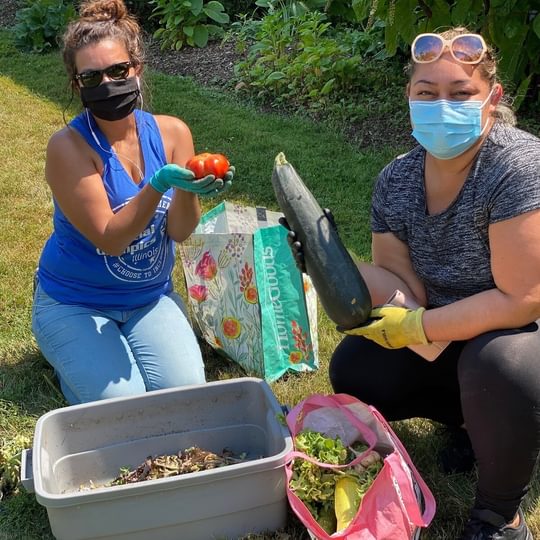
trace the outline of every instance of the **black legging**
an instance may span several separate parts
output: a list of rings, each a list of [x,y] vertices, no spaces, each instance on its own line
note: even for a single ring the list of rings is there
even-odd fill
[[[488,332],[466,342],[452,342],[434,362],[428,362],[408,349],[387,350],[364,338],[348,336],[339,344],[331,360],[329,371],[330,379],[334,392],[350,394],[376,407],[387,420],[398,420],[419,417],[427,418],[452,426],[466,425],[478,463],[478,479],[476,505],[499,513],[509,521],[514,517],[520,503],[528,490],[540,447],[540,328],[534,323],[521,329]]]

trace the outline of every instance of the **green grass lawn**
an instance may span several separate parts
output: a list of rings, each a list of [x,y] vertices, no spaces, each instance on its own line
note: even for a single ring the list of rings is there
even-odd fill
[[[77,102],[71,105],[59,54],[37,56],[17,53],[11,46],[6,32],[0,32],[0,223],[2,243],[0,263],[0,450],[15,441],[31,446],[34,426],[38,417],[48,411],[65,405],[51,370],[40,354],[30,331],[32,276],[43,244],[51,230],[52,203],[43,175],[45,150],[49,137],[77,112]],[[378,171],[395,155],[406,149],[389,146],[359,150],[323,125],[299,119],[261,113],[225,95],[200,89],[187,79],[148,72],[149,100],[153,112],[177,115],[191,126],[197,151],[211,150],[227,154],[237,169],[236,180],[226,199],[236,202],[278,209],[270,182],[274,157],[282,150],[322,205],[333,209],[343,241],[365,260],[369,260],[369,203],[373,181]],[[437,425],[422,420],[393,423],[394,427],[438,501],[436,518],[422,537],[431,540],[455,539],[466,517],[474,492],[474,475],[443,476],[436,467],[435,455],[441,444]],[[0,540],[44,540],[52,538],[45,510],[21,487],[0,502]],[[287,376],[271,386],[279,402],[293,405],[312,393],[331,393],[327,375],[328,358],[340,337],[324,313],[319,314],[320,369],[314,373]],[[237,366],[212,354],[208,347],[204,347],[208,379],[215,380],[243,376]],[[526,504],[526,513],[533,532],[540,538],[540,512],[539,485],[536,481]],[[305,539],[307,535],[292,515],[286,530],[264,538]],[[174,278],[182,290],[182,272],[178,267]],[[204,201],[206,211],[219,201]]]

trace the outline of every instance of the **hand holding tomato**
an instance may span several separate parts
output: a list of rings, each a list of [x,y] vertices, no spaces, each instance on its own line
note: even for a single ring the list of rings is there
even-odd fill
[[[227,158],[223,154],[202,153],[193,157],[187,162],[186,167],[192,171],[197,179],[210,175],[226,180],[232,180],[232,174],[230,178],[225,178],[231,167]],[[234,167],[232,172],[234,173]]]
[[[192,193],[201,197],[211,197],[222,194],[230,187],[234,173],[234,167],[230,166],[225,173],[222,178],[218,178],[213,174],[208,174],[201,178],[197,179],[194,172],[190,169],[181,167],[176,164],[167,164],[159,169],[149,180],[150,186],[160,193],[164,193],[168,190],[172,188]]]

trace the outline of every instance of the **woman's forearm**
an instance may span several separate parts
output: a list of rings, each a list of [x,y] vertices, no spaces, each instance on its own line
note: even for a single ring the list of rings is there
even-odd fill
[[[180,190],[175,190],[168,213],[167,231],[170,237],[175,241],[180,243],[189,237],[199,222],[201,214],[201,209],[197,195]]]
[[[103,224],[103,228],[96,227],[84,229],[76,224],[77,228],[97,247],[109,255],[120,256],[124,251],[147,227],[155,213],[156,207],[159,202],[161,195],[149,186],[145,186],[142,191],[119,211],[111,215]]]
[[[391,272],[379,266],[361,261],[357,261],[357,265],[369,290],[373,306],[382,305],[390,298],[396,289],[400,290],[408,297],[422,305],[423,299],[417,297],[403,279]]]
[[[502,292],[498,289],[492,289],[477,294],[445,306],[428,310],[423,315],[423,323],[425,334],[429,341],[445,341],[466,340],[492,330],[510,328],[519,328],[540,318],[540,302],[534,299],[513,297]]]

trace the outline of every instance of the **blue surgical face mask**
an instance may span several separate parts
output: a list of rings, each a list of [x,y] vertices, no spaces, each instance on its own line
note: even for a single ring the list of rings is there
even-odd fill
[[[451,159],[460,155],[472,146],[484,132],[488,122],[482,127],[482,109],[491,97],[493,90],[485,100],[452,101],[448,100],[424,101],[409,100],[411,122],[413,129],[412,135],[426,150],[436,158],[444,160]]]

